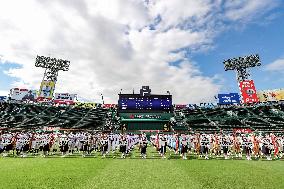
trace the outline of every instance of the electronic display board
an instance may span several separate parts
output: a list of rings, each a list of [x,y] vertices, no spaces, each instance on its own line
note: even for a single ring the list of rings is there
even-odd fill
[[[139,94],[119,94],[118,107],[119,111],[122,112],[140,111],[145,112],[150,111],[148,112],[155,111],[160,111],[171,112],[172,110],[172,96],[170,95],[152,95],[142,96]]]

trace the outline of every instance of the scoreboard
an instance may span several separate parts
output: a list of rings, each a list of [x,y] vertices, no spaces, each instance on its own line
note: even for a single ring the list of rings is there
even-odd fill
[[[121,112],[171,112],[172,110],[172,96],[170,95],[148,95],[142,96],[139,94],[119,94],[118,107],[118,111]]]

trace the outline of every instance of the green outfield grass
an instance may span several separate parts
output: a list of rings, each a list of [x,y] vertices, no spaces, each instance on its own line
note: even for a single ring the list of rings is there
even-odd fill
[[[180,160],[177,155],[169,159],[159,159],[157,153],[152,150],[148,154],[148,159],[140,159],[137,151],[125,159],[113,158],[111,154],[108,158],[94,157],[83,158],[79,156],[62,158],[58,157],[53,157],[43,158],[39,157],[33,158],[14,158],[12,157],[0,158],[0,188],[93,188],[121,188],[119,189],[130,188],[152,189],[159,188],[203,188],[243,188],[284,189],[284,161],[280,160],[274,161],[268,161],[260,160],[256,161],[238,160],[206,160],[198,159]]]

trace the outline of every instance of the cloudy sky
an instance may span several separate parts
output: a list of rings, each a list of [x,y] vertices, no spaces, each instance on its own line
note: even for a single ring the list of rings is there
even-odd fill
[[[132,93],[133,88],[137,93],[142,85],[149,85],[153,93],[165,94],[168,89],[173,95],[174,103],[186,103],[209,102],[213,100],[215,95],[221,92],[237,92],[238,88],[235,78],[235,72],[224,72],[222,61],[229,58],[258,53],[263,63],[261,67],[252,69],[253,78],[257,89],[271,89],[284,87],[284,4],[279,0],[141,0],[61,0],[51,1],[29,0],[0,0],[0,95],[7,95],[9,88],[16,87],[35,89],[39,89],[44,70],[34,67],[36,55],[42,55],[71,60],[69,72],[60,72],[55,92],[62,92],[77,93],[80,97],[93,101],[100,101],[100,94],[104,95],[106,103],[112,103],[117,101],[117,95],[122,88],[124,93]]]

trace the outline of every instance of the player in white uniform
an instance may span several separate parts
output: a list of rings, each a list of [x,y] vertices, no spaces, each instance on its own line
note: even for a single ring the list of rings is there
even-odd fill
[[[109,147],[108,151],[110,152],[111,150],[113,154],[115,151],[116,146],[115,145],[115,135],[112,133],[110,133],[108,139],[109,137],[109,144],[108,149]]]

